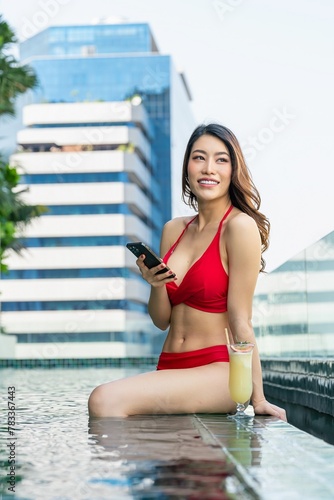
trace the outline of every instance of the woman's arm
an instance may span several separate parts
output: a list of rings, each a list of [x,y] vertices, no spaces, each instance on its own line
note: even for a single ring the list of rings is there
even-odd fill
[[[252,218],[242,213],[230,220],[225,231],[225,238],[228,257],[229,280],[228,297],[228,313],[229,325],[235,342],[244,341],[254,343],[253,360],[253,385],[252,402],[255,412],[275,415],[285,420],[285,411],[267,402],[264,395],[261,365],[252,324],[252,305],[255,288],[260,269],[261,255],[261,241],[257,225]]]
[[[143,262],[144,257],[137,260],[137,264],[141,272],[143,277],[151,286],[151,291],[148,303],[148,311],[153,322],[159,329],[166,330],[169,326],[172,307],[169,300],[165,284],[173,281],[177,278],[166,278],[167,273],[156,275],[157,271],[165,266],[163,263],[156,267],[148,269]],[[169,241],[170,225],[171,227],[173,221],[170,221],[165,225],[162,233],[160,249],[160,255],[165,255],[170,246]]]
[[[162,330],[166,330],[169,326],[170,322],[171,311],[171,307],[165,286],[162,288],[152,287],[148,304],[148,311],[153,322],[156,327]]]

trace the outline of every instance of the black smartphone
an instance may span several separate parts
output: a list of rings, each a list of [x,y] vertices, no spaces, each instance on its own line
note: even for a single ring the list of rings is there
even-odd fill
[[[145,255],[144,264],[150,269],[160,264],[161,264],[162,260],[156,255],[150,247],[142,242],[135,242],[131,243],[127,243],[126,246],[137,258],[141,255]],[[158,271],[156,274],[162,274],[171,270],[166,265],[166,267]],[[175,274],[173,274],[168,277],[175,277]]]

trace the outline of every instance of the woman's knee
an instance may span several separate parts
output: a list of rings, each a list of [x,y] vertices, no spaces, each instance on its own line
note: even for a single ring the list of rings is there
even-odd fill
[[[90,416],[97,417],[120,416],[127,416],[122,407],[121,395],[117,388],[116,383],[107,383],[96,387],[92,392],[89,397],[88,403],[88,407]]]
[[[96,387],[91,393],[88,400],[88,407],[90,416],[101,416],[101,410],[102,412],[104,406],[103,385]]]

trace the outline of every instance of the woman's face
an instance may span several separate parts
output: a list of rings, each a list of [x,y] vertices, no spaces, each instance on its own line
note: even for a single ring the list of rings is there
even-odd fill
[[[232,172],[232,165],[229,153],[225,143],[216,137],[208,134],[204,134],[193,145],[189,159],[188,166],[188,176],[190,188],[192,192],[196,197],[198,202],[207,200],[208,201],[226,196],[230,185]]]

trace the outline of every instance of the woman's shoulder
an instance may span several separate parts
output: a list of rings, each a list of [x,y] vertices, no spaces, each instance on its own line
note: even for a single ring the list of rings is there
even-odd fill
[[[247,214],[236,208],[235,208],[226,222],[226,235],[233,237],[238,236],[239,238],[246,239],[250,236],[259,234],[258,226],[254,218]]]
[[[168,231],[172,231],[178,229],[184,229],[190,221],[194,219],[195,216],[196,218],[196,214],[195,214],[191,216],[184,216],[176,217],[170,220],[164,225],[164,229]]]
[[[234,208],[228,220],[234,224],[236,225],[241,224],[252,224],[256,223],[253,217],[242,211],[238,208],[234,207]]]
[[[190,221],[194,219],[195,215],[191,216],[186,216],[176,217],[172,219],[165,223],[162,234],[164,242],[165,242],[170,246],[175,242]]]

